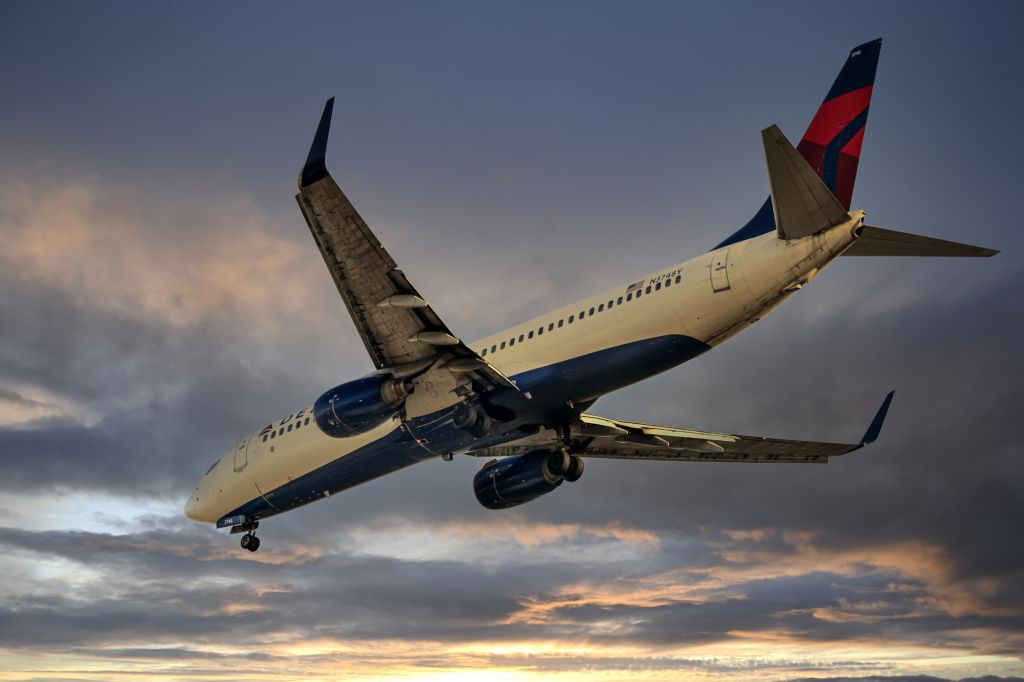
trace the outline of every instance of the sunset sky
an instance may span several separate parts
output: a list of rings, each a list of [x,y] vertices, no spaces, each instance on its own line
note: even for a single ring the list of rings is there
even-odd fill
[[[1024,184],[1022,3],[674,2],[66,3],[0,2],[0,680],[627,680],[731,680],[1024,678],[1024,449],[1014,434],[1024,411],[1024,243],[1018,205]],[[590,461],[581,481],[512,511],[489,512],[474,500],[471,481],[479,460],[429,461],[261,524],[259,553],[242,552],[235,538],[184,518],[183,501],[206,467],[242,436],[373,368],[295,204],[296,179],[326,97],[337,96],[327,165],[399,264],[460,337],[470,340],[707,250],[749,219],[768,193],[759,130],[773,123],[797,140],[853,45],[884,38],[854,201],[875,225],[1002,249],[992,260],[843,259],[752,330],[685,366],[601,399],[590,411],[605,416],[731,432],[845,441],[859,436],[887,390],[897,391],[881,440],[864,451],[815,467]]]

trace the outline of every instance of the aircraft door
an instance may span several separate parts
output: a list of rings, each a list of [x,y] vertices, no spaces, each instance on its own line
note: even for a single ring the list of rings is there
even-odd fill
[[[710,273],[710,279],[713,292],[719,292],[727,290],[731,287],[729,279],[728,268],[728,257],[730,249],[726,249],[717,251],[713,254],[709,265]]]
[[[248,439],[245,439],[237,445],[234,451],[234,471],[238,472],[244,469],[247,465],[247,453]]]

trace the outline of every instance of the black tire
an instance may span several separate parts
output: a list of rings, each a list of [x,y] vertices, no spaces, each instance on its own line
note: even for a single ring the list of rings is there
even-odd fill
[[[478,438],[485,436],[490,431],[492,424],[491,420],[486,413],[479,411],[477,420],[470,429],[470,434]]]
[[[543,467],[545,478],[553,482],[562,478],[571,465],[571,459],[566,450],[562,449],[557,451],[551,452],[544,461]]]
[[[240,540],[240,544],[243,549],[250,549],[252,541],[255,537],[248,534],[244,534]]]
[[[260,540],[257,536],[252,536],[248,549],[249,551],[254,552],[258,550],[260,546]]]
[[[476,408],[464,402],[458,405],[453,416],[453,425],[457,428],[464,430],[468,430],[472,428],[478,419],[478,414]]]
[[[570,464],[566,473],[565,474],[564,479],[569,482],[575,482],[582,476],[584,469],[584,461],[579,456],[572,456]]]

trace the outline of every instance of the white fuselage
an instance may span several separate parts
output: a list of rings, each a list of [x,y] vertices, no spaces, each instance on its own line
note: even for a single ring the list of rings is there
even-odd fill
[[[852,221],[812,236],[792,241],[781,240],[774,232],[726,246],[679,264],[658,270],[633,285],[620,286],[511,327],[474,343],[470,346],[508,376],[516,376],[626,344],[673,335],[689,337],[713,348],[750,326],[814,277],[820,270],[855,241],[854,229],[863,223],[863,212],[852,212]],[[186,506],[186,514],[193,519],[212,523],[258,498],[266,500],[275,490],[299,480],[408,426],[398,416],[365,433],[348,438],[331,437],[316,427],[311,405],[247,437],[225,454],[197,484]],[[430,416],[460,399],[450,392],[451,373],[443,371],[417,378],[418,386],[405,407],[406,418]],[[323,480],[310,481],[309,501],[325,496]],[[368,470],[365,477],[356,476],[347,487],[383,474],[377,470]],[[473,451],[472,445],[454,451]],[[446,454],[430,450],[428,456]]]

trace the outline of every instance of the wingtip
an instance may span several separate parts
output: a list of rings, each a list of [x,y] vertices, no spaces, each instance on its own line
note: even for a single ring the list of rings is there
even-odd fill
[[[332,96],[326,101],[322,115],[308,155],[299,177],[299,186],[300,190],[329,175],[325,163],[326,149],[335,98]]]
[[[860,442],[861,447],[875,442],[879,435],[895,392],[892,389],[886,396]]]

